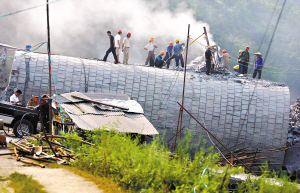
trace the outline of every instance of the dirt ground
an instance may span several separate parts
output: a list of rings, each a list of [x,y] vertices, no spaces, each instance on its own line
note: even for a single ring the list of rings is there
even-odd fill
[[[88,181],[82,177],[64,169],[58,168],[54,169],[50,168],[41,168],[37,166],[33,166],[17,161],[15,156],[11,155],[4,156],[0,156],[0,177],[7,177],[11,174],[16,171],[23,174],[30,176],[44,186],[46,191],[50,193],[72,193],[76,192],[93,193],[103,193],[103,191],[99,189],[93,182]],[[6,153],[11,151],[5,149],[0,149],[0,154]],[[0,182],[0,186],[4,185],[8,182],[6,181]],[[7,140],[8,141],[12,139],[15,140],[19,140],[16,138],[12,138],[8,137]]]

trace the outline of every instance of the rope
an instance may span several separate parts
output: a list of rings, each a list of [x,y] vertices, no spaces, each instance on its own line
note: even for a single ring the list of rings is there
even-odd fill
[[[38,49],[47,42],[42,42],[41,44],[34,49],[29,51],[17,56],[2,57],[0,57],[0,59],[6,60],[9,59],[13,59],[20,58],[27,54],[31,52],[33,52]]]
[[[14,49],[0,50],[2,52],[15,51],[24,51],[27,49],[22,49],[16,48]],[[31,46],[31,49],[43,43],[44,42],[41,42],[33,46]]]
[[[189,46],[199,39],[203,34],[204,36],[204,33],[202,34],[198,37],[195,39],[193,39],[195,40],[188,45]]]
[[[1,18],[15,14],[25,11],[37,8],[43,6],[44,6],[48,4],[50,4],[61,0],[54,0],[54,1],[46,3],[47,4],[44,4],[32,7],[20,10],[6,14],[2,15],[0,15],[0,19]]]

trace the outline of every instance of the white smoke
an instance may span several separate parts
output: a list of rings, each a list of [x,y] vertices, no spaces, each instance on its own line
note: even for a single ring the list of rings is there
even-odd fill
[[[149,37],[154,37],[155,41],[158,46],[156,52],[165,51],[169,42],[178,38],[181,43],[186,43],[188,23],[191,25],[190,33],[192,38],[196,38],[203,33],[204,25],[209,33],[209,25],[200,21],[195,20],[193,11],[186,8],[185,4],[181,3],[178,9],[172,12],[168,9],[168,1],[162,0],[151,2],[140,0],[89,0],[85,1],[79,0],[63,0],[49,5],[50,11],[51,47],[52,54],[56,54],[72,56],[78,56],[90,58],[102,58],[109,46],[109,41],[105,31],[111,30],[114,36],[120,28],[123,31],[122,40],[127,32],[131,32],[131,49],[129,63],[144,63],[147,53],[143,48],[148,42]],[[47,6],[1,18],[1,28],[0,41],[18,47],[23,48],[28,44],[33,45],[42,41],[47,41],[46,10]],[[43,2],[32,0],[4,0],[0,9],[2,13],[7,13],[38,5]],[[201,55],[206,48],[198,43],[195,43],[189,47],[189,60]],[[206,42],[202,37],[197,41],[206,46]],[[211,34],[208,34],[210,43],[214,44]],[[46,52],[46,46],[43,47],[40,51]]]

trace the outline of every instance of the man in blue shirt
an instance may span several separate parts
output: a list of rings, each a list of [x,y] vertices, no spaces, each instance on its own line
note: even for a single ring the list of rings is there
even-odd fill
[[[255,61],[255,69],[253,75],[253,80],[256,76],[258,72],[258,79],[262,78],[261,77],[261,74],[263,66],[263,62],[262,55],[260,52],[258,52],[254,54],[257,57]]]
[[[183,45],[179,44],[179,40],[177,39],[175,40],[176,44],[174,47],[174,54],[166,61],[164,62],[167,63],[172,59],[175,58],[177,70],[179,70],[179,60],[181,61],[181,65],[182,69],[184,67],[184,63],[183,58],[181,53],[183,50],[182,46]]]
[[[173,42],[170,42],[168,48],[167,46],[167,51],[164,58],[165,61],[172,56],[173,44]],[[168,69],[170,65],[170,63],[172,61],[168,61],[167,66]]]
[[[164,56],[164,52],[162,51],[161,50],[160,55],[157,56],[154,62],[154,65],[159,68],[162,68],[164,61],[162,57]]]

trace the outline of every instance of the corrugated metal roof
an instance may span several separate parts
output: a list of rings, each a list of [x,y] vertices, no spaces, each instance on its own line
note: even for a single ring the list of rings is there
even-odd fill
[[[76,125],[80,128],[88,130],[93,130],[96,128],[102,128],[104,125],[108,130],[113,128],[120,132],[125,132],[136,133],[146,135],[153,135],[158,134],[157,130],[154,127],[144,116],[143,114],[137,114],[120,112],[108,111],[102,111],[93,107],[91,103],[77,103],[78,107],[73,104],[62,104],[62,106],[71,118]],[[84,113],[81,111],[83,109]]]
[[[80,128],[88,130],[93,130],[97,128],[101,128],[106,127],[107,130],[111,129],[115,129],[120,132],[124,132],[135,133],[146,135],[154,135],[159,134],[152,124],[148,121],[146,117],[141,113],[130,113],[117,110],[103,110],[102,108],[96,107],[96,105],[91,102],[83,102],[83,100],[79,100],[70,96],[75,94],[84,98],[91,96],[91,99],[96,100],[99,95],[95,92],[94,96],[82,94],[82,93],[77,92],[75,93],[68,93],[60,95],[60,100],[62,107],[68,114],[75,124]],[[128,97],[125,99],[125,97],[119,97],[126,100],[128,100]],[[105,97],[110,95],[103,95],[101,95]],[[111,97],[114,95],[109,96]]]

